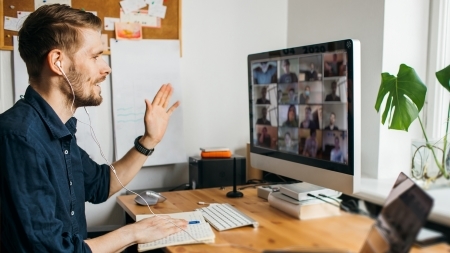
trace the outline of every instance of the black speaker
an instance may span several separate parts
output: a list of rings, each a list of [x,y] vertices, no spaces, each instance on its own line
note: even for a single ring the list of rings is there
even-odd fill
[[[191,188],[194,189],[231,186],[233,185],[233,162],[236,157],[236,185],[242,185],[246,183],[246,161],[245,157],[235,155],[230,158],[206,158],[204,159],[199,156],[189,157],[189,180]]]

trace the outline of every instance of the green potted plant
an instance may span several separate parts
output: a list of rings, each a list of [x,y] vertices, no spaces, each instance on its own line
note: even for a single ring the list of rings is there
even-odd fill
[[[430,179],[434,181],[437,178],[442,176],[447,179],[450,179],[449,170],[450,168],[446,166],[446,162],[450,162],[450,153],[448,153],[448,142],[447,137],[449,128],[450,108],[450,103],[448,106],[447,121],[445,134],[441,140],[439,146],[435,143],[430,141],[427,135],[422,121],[419,114],[425,102],[427,88],[417,75],[414,69],[401,63],[397,76],[386,73],[381,73],[381,84],[376,101],[375,108],[379,113],[384,100],[385,100],[381,123],[384,124],[388,121],[388,128],[398,130],[407,131],[412,122],[417,118],[421,127],[424,139],[424,144],[416,149],[415,154],[420,149],[430,151],[430,157],[438,168],[439,172],[436,177],[430,178],[427,174],[426,164],[423,169],[422,167],[424,179]],[[435,73],[436,77],[439,82],[446,90],[450,92],[450,65]],[[413,155],[412,168],[413,170],[418,168],[414,168],[414,157]]]

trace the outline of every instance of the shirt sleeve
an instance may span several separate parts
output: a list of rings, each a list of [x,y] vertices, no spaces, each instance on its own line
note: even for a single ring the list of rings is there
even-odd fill
[[[2,252],[91,252],[90,248],[83,240],[81,235],[63,232],[64,228],[63,222],[55,217],[57,195],[50,181],[51,176],[48,170],[42,154],[44,148],[31,138],[19,135],[0,136],[0,162],[1,184],[1,244]]]
[[[100,165],[93,161],[89,156],[84,150],[80,148],[81,157],[84,170],[85,201],[87,201],[96,204],[101,203],[107,200],[109,196],[110,184],[110,168],[107,164]]]

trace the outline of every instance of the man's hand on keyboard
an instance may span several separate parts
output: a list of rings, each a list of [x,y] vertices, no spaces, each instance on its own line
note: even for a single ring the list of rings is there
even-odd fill
[[[183,219],[178,219],[170,218],[170,216],[164,215],[152,216],[154,217],[144,219],[127,226],[130,226],[133,232],[129,234],[134,236],[135,243],[146,243],[160,239],[165,237],[171,234],[181,231],[181,229],[186,229],[188,225],[187,221]]]

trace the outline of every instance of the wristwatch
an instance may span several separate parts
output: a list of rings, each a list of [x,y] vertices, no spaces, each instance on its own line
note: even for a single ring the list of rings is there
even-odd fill
[[[139,136],[135,139],[134,144],[135,147],[137,151],[144,155],[149,156],[154,152],[154,148],[152,149],[148,149],[141,145],[139,141],[142,136],[143,135]]]

